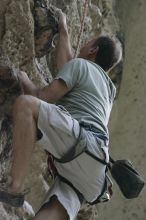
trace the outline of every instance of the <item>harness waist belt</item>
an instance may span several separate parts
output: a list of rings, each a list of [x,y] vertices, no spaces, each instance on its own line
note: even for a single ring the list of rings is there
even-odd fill
[[[84,122],[80,122],[82,123],[79,123],[81,127],[82,127],[86,130],[90,131],[98,135],[96,136],[98,137],[102,140],[103,140],[104,143],[107,147],[108,143],[108,139],[105,135],[101,133],[101,130],[91,124],[88,124]]]

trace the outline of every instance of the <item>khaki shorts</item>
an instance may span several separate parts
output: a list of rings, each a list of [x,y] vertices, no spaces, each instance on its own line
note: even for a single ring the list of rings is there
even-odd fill
[[[57,158],[61,158],[76,142],[79,135],[80,127],[78,121],[72,118],[72,117],[62,106],[58,106],[41,101],[38,122],[38,127],[43,134],[42,138],[38,142],[38,144]],[[86,200],[91,202],[97,198],[101,193],[104,184],[105,178],[105,165],[99,163],[84,152],[80,156],[70,162],[64,164],[56,162],[55,161],[55,165],[60,175],[64,176],[67,179],[81,192]],[[70,216],[70,220],[74,220],[81,206],[78,196],[75,191],[70,186],[63,182],[57,177],[55,181],[51,187],[45,200],[45,202],[48,202],[52,195],[56,195],[61,203],[65,208]],[[102,159],[105,157],[103,153],[102,146],[98,146],[95,136],[89,131],[86,132],[87,143],[91,146],[91,150],[95,154]]]

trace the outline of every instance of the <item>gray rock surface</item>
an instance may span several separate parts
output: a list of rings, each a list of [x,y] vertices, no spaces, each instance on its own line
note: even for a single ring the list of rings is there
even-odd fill
[[[117,87],[120,92],[115,104],[110,123],[111,143],[111,150],[113,155],[118,158],[123,158],[127,157],[132,160],[140,172],[145,175],[144,171],[145,163],[145,109],[146,105],[145,98],[146,89],[145,82],[145,66],[146,54],[145,49],[146,47],[145,38],[146,40],[145,15],[146,4],[144,0],[137,1],[103,0],[90,0],[88,13],[85,19],[84,33],[82,37],[82,44],[92,36],[98,35],[100,32],[118,36],[125,47],[125,55],[123,77],[121,82],[122,63],[112,74],[113,80],[117,83]],[[1,0],[0,15],[0,55],[8,57],[11,63],[18,69],[26,71],[31,79],[36,83],[42,85],[46,84],[46,79],[49,83],[56,74],[55,67],[55,49],[46,47],[46,39],[51,41],[52,37],[57,31],[57,17],[53,15],[49,16],[50,20],[47,20],[50,25],[46,26],[46,9],[40,10],[34,14],[34,7],[35,5],[33,0]],[[97,209],[98,211],[98,219],[107,220],[105,219],[120,220],[144,220],[146,211],[144,204],[146,194],[144,190],[140,198],[136,200],[126,200],[122,197],[115,184],[114,185],[115,192],[112,200],[108,204],[95,206],[91,207],[87,206],[81,210],[77,218],[79,220],[92,220],[97,219]],[[31,164],[31,170],[25,185],[30,187],[31,191],[26,199],[32,206],[35,212],[39,208],[40,204],[48,189],[48,185],[44,179],[44,175],[46,167],[46,155],[37,146]],[[83,13],[83,0],[64,0],[60,1],[54,0],[44,0],[47,7],[61,8],[67,15],[70,35],[73,48],[75,49],[77,44],[77,39],[81,24],[81,17]],[[0,123],[0,179],[4,178],[9,170],[11,154],[11,122],[7,118],[3,118]],[[32,219],[33,214],[29,205],[22,210],[15,210],[0,203],[0,220],[27,220]],[[44,28],[45,32],[39,32],[38,23]],[[53,27],[51,18],[55,18]],[[114,74],[118,73],[118,79]],[[121,91],[120,88],[120,81],[121,83]]]

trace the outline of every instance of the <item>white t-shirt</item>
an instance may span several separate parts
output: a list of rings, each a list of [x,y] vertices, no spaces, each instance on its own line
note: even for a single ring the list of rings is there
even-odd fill
[[[63,105],[72,116],[74,118],[80,122],[84,122],[88,124],[91,124],[96,127],[100,130],[102,134],[108,138],[108,131],[107,126],[114,98],[116,93],[116,89],[114,85],[111,80],[106,73],[100,66],[93,62],[81,58],[77,58],[70,61],[64,65],[57,75],[56,79],[62,79],[70,90],[57,104]]]

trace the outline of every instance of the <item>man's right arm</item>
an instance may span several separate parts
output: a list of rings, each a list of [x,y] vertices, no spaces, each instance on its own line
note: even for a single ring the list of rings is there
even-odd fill
[[[66,16],[60,9],[59,26],[59,37],[57,45],[56,57],[56,61],[57,69],[60,70],[63,66],[66,63],[72,59],[73,59],[74,55],[73,54],[73,50],[70,41],[70,36],[69,36],[67,24],[66,20]]]

